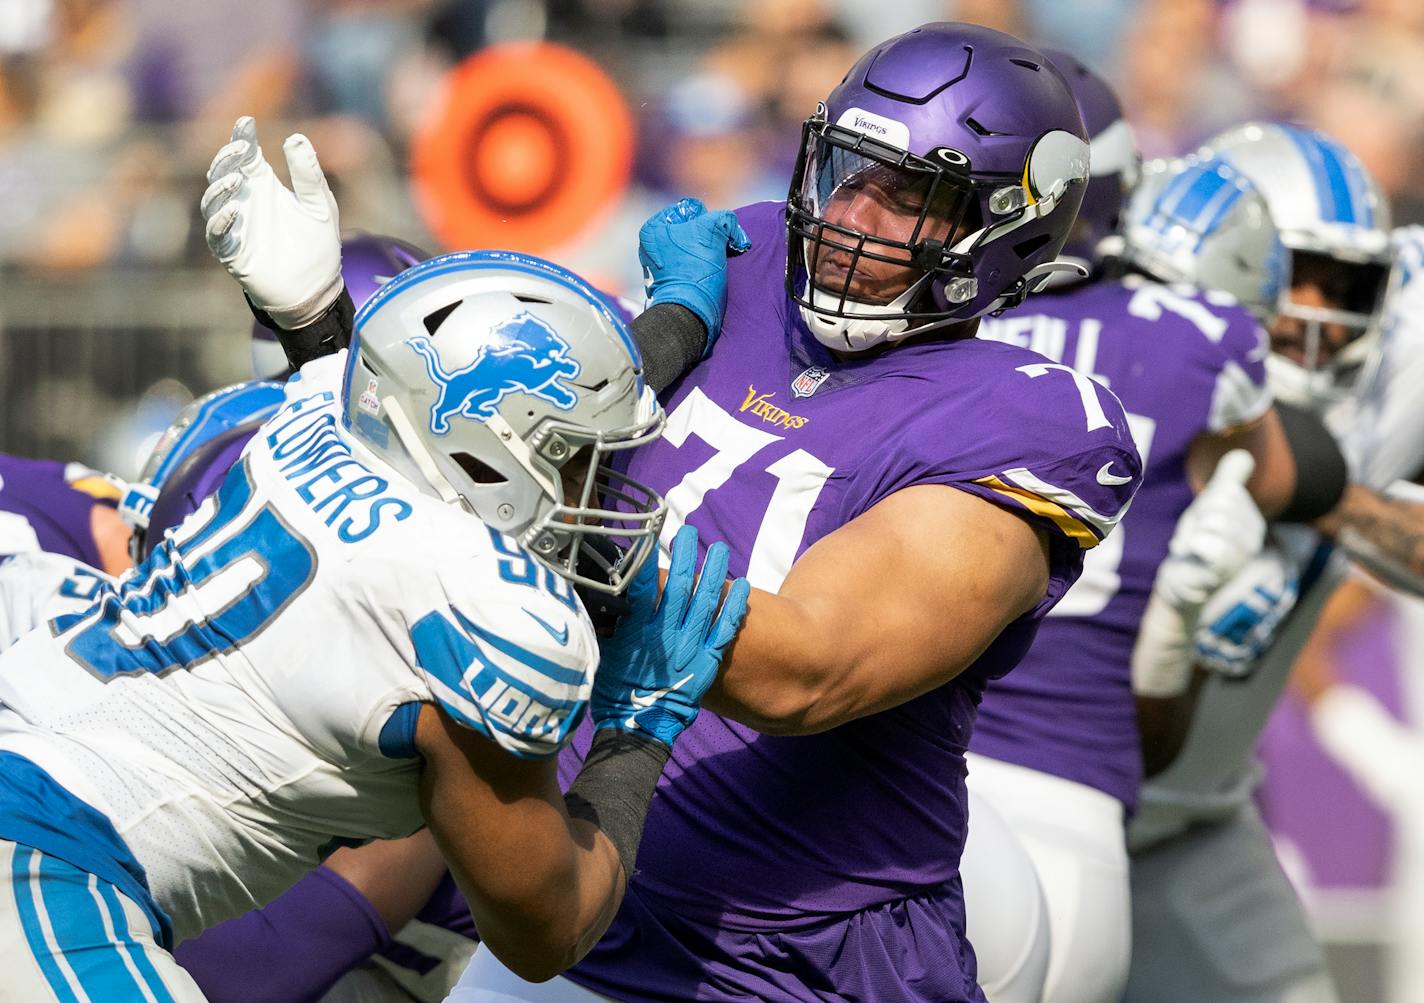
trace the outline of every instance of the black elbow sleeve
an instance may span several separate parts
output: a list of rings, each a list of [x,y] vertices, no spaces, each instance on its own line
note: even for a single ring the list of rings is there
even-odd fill
[[[354,303],[344,286],[336,301],[318,318],[310,324],[294,330],[280,328],[267,313],[248,300],[248,305],[257,321],[264,327],[273,332],[285,352],[291,371],[295,372],[308,362],[334,353],[349,346],[352,334],[355,309]]]
[[[700,360],[706,347],[707,331],[700,319],[687,308],[671,303],[654,304],[633,320],[630,327],[642,356],[645,380],[657,393],[662,391]]]
[[[597,730],[583,766],[564,798],[570,816],[591,821],[603,831],[618,852],[627,877],[631,880],[647,811],[657,783],[671,752],[663,743],[634,732],[625,732],[609,728]]]
[[[1300,407],[1278,402],[1276,406],[1289,447],[1294,458],[1297,474],[1294,494],[1285,509],[1277,518],[1283,522],[1309,522],[1326,514],[1335,508],[1343,495],[1349,479],[1348,465],[1337,441],[1318,416]]]

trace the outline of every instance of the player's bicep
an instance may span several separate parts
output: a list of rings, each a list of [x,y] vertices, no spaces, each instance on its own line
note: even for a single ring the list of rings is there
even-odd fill
[[[424,761],[421,779],[421,805],[428,825],[478,920],[536,905],[573,860],[562,859],[569,854],[569,829],[557,781],[555,760],[521,760],[459,723],[440,707],[424,705],[416,728],[416,746]]]
[[[1199,490],[1210,477],[1221,457],[1233,449],[1244,449],[1255,458],[1255,469],[1246,486],[1259,507],[1268,518],[1276,516],[1290,503],[1296,488],[1296,464],[1278,412],[1273,406],[1255,421],[1217,432],[1204,432],[1193,441],[1187,456],[1188,475],[1194,489]]]
[[[567,817],[558,785],[555,759],[522,759],[504,750],[494,741],[461,724],[444,709],[433,704],[422,705],[416,728],[416,747],[423,760],[420,795],[423,813],[433,835],[463,886],[470,883],[481,893],[488,891],[498,896],[499,888],[486,882],[503,874],[511,880],[538,869],[515,865],[543,849],[546,843],[567,840]]]
[[[944,626],[943,617],[981,622],[965,625],[965,635],[981,649],[1009,623],[1042,600],[1048,581],[1049,561],[1046,535],[1026,518],[975,495],[948,485],[926,484],[897,491],[810,548],[794,566],[781,589],[781,595],[834,606],[835,615],[902,628],[930,626],[935,634]],[[918,647],[930,655],[940,642],[924,639]],[[867,639],[884,631],[867,622],[862,629]]]
[[[799,558],[776,596],[756,592],[730,664],[725,665],[720,696],[755,699],[756,688],[746,684],[767,662],[786,665],[783,681],[802,681],[814,700],[791,730],[810,731],[893,707],[946,682],[972,663],[1010,622],[1034,607],[1044,597],[1050,572],[1046,535],[1023,517],[957,488],[941,485],[920,485],[900,490],[812,546]],[[801,655],[786,654],[799,640]]]

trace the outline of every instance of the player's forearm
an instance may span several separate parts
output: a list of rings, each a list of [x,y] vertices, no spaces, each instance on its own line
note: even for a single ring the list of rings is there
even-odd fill
[[[193,977],[210,1003],[303,1003],[320,999],[348,970],[390,944],[388,929],[361,891],[327,868],[317,868],[267,906],[228,920],[177,946],[175,958]]]
[[[600,939],[617,912],[626,883],[618,853],[597,826],[585,820],[565,817],[565,832],[553,835],[554,848],[546,833],[526,831],[527,856],[517,866],[525,873],[502,889],[491,889],[488,882],[477,883],[464,869],[452,865],[451,871],[468,902],[483,945],[519,977],[531,982],[547,981],[578,962]]]
[[[1315,523],[1317,529],[1333,539],[1352,558],[1393,588],[1424,597],[1424,504],[1394,499],[1358,484],[1350,484],[1339,507]]]
[[[695,364],[704,355],[708,332],[702,321],[690,310],[675,303],[657,303],[632,320],[630,328],[642,356],[645,381],[657,392],[661,392]]]
[[[836,633],[817,609],[787,596],[752,590],[744,626],[724,658],[721,673],[703,700],[703,707],[769,735],[809,734],[829,729],[855,716],[857,702],[848,683],[858,674],[859,653],[853,643],[833,644]]]
[[[1166,770],[1176,758],[1186,741],[1204,673],[1198,671],[1186,691],[1175,696],[1158,698],[1138,697],[1136,701],[1138,725],[1144,776],[1150,778]]]
[[[289,365],[294,372],[309,362],[334,353],[348,346],[352,337],[355,309],[351,297],[343,286],[335,302],[312,323],[292,330],[282,328],[272,317],[248,300],[249,307],[258,321],[275,335],[286,355]]]

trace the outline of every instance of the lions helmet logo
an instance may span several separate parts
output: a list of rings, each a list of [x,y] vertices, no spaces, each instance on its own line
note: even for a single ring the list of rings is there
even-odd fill
[[[431,407],[430,430],[439,436],[449,432],[449,419],[456,414],[483,422],[493,417],[505,397],[519,392],[547,402],[560,410],[569,411],[578,403],[577,393],[559,382],[577,377],[581,365],[569,353],[569,345],[546,323],[526,310],[492,329],[492,344],[482,346],[471,363],[463,369],[447,373],[430,338],[421,335],[405,341],[425,362],[430,380],[439,388],[438,398]]]

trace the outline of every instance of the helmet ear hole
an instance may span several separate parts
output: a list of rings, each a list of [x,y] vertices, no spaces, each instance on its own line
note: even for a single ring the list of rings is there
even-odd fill
[[[452,453],[452,458],[461,468],[471,480],[478,484],[498,484],[507,482],[508,478],[492,467],[474,456],[466,452]]]
[[[1017,243],[1012,247],[1015,253],[1021,260],[1027,260],[1052,241],[1052,235],[1046,233],[1035,236],[1028,240]]]

